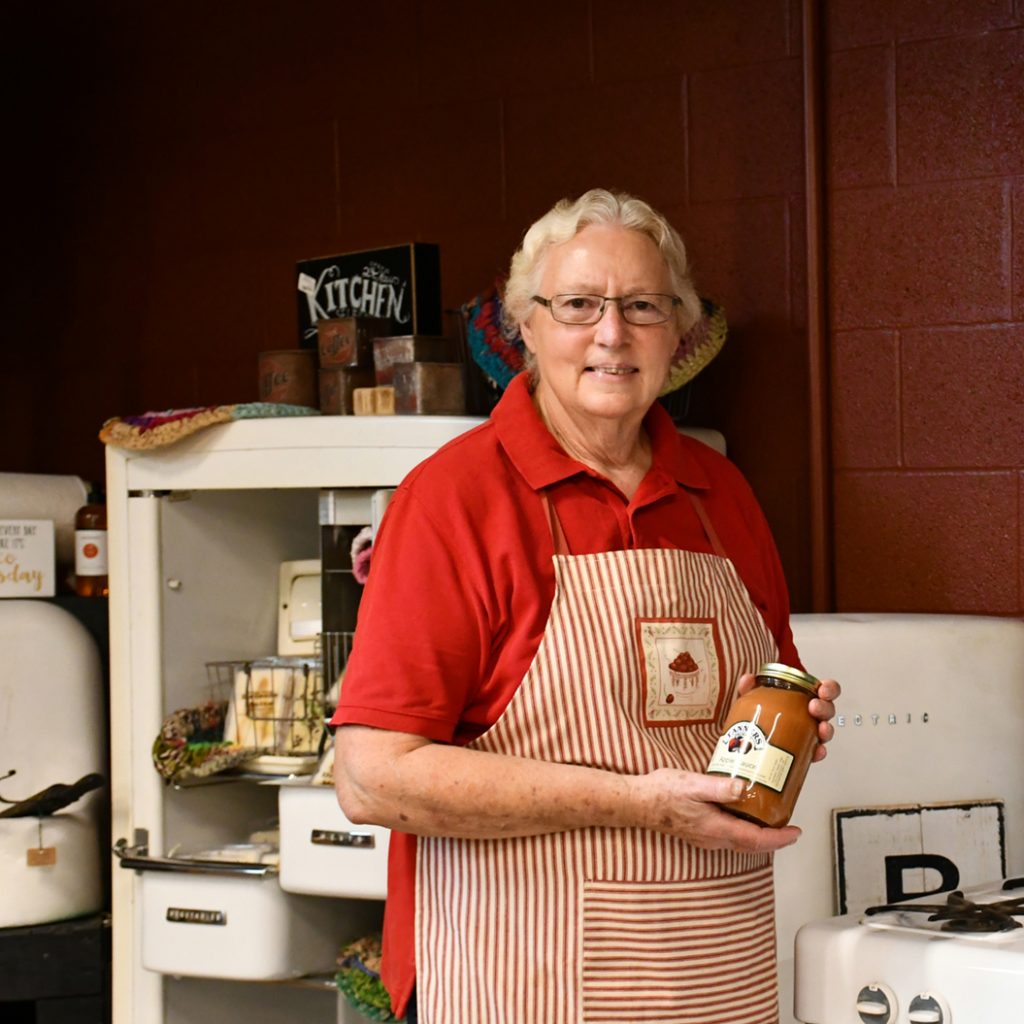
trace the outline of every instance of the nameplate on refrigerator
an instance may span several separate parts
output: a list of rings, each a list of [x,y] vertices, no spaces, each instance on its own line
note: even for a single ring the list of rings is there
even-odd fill
[[[222,926],[227,924],[227,917],[226,912],[218,910],[170,907],[166,910],[166,918],[169,922],[193,924]]]
[[[1006,876],[1004,802],[993,798],[946,803],[838,808],[832,812],[836,878],[836,913],[858,913],[866,908],[984,883]]]

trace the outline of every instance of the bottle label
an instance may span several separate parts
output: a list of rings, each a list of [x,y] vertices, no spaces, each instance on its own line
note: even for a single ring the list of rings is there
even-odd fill
[[[772,744],[755,721],[740,721],[731,726],[719,740],[707,769],[708,773],[717,773],[748,780],[751,784],[756,783],[781,793],[792,767],[795,756]]]
[[[80,576],[106,576],[108,571],[107,532],[102,530],[76,530],[75,535],[75,575]]]

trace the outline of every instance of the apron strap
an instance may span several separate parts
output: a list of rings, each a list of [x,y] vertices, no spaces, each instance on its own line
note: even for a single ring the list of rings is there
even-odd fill
[[[697,494],[690,490],[685,490],[711,544],[714,553],[725,560],[729,558],[710,520],[703,502]]]
[[[540,493],[540,498],[548,523],[556,555],[571,555],[571,551],[560,521],[547,491],[543,489]],[[726,551],[708,515],[703,502],[697,494],[690,490],[685,490],[688,496],[715,554],[724,559],[729,559]]]
[[[572,555],[561,524],[547,490],[541,490],[540,498],[548,523],[553,542],[555,555]]]

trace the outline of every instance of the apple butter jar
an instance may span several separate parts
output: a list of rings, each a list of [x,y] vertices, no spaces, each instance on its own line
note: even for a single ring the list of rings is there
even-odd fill
[[[738,816],[769,827],[781,827],[789,822],[817,743],[817,720],[809,714],[808,703],[817,693],[819,680],[801,670],[778,663],[766,663],[757,670],[755,687],[733,703],[707,770],[708,774],[744,779],[747,784],[742,795],[734,802],[722,805],[724,809]]]

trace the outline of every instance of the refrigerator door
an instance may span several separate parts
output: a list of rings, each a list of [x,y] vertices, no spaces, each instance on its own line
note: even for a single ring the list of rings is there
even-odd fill
[[[471,418],[325,416],[242,420],[214,426],[152,451],[107,448],[107,497],[110,549],[112,837],[157,859],[243,842],[254,832],[269,831],[278,811],[278,779],[269,776],[189,786],[167,785],[152,765],[152,745],[166,716],[212,698],[208,667],[215,662],[263,659],[278,651],[280,563],[316,560],[321,548],[320,497],[331,497],[330,522],[357,529],[373,523],[372,495],[397,486],[409,471],[439,447],[480,422]],[[113,1024],[191,1024],[212,1019],[270,1024],[336,1019],[338,1000],[331,976],[271,982],[253,979],[330,965],[352,924],[369,931],[368,915],[380,919],[381,899],[342,900],[332,893],[268,896],[278,884],[245,884],[195,898],[184,881],[163,908],[151,898],[169,882],[128,864],[112,874]],[[267,924],[285,904],[341,913],[345,921],[316,951],[327,960],[307,963],[305,940],[297,943],[294,915],[281,914],[288,926]],[[312,855],[352,852],[334,844],[342,827],[316,815],[304,835]],[[258,892],[268,902],[264,924],[246,925],[258,901],[223,904],[236,890]],[[204,956],[187,963],[188,942],[171,947],[171,936],[208,942]],[[210,924],[209,910],[228,911],[226,925]],[[236,925],[246,941],[222,942]],[[280,844],[291,849],[297,836],[289,835]]]

